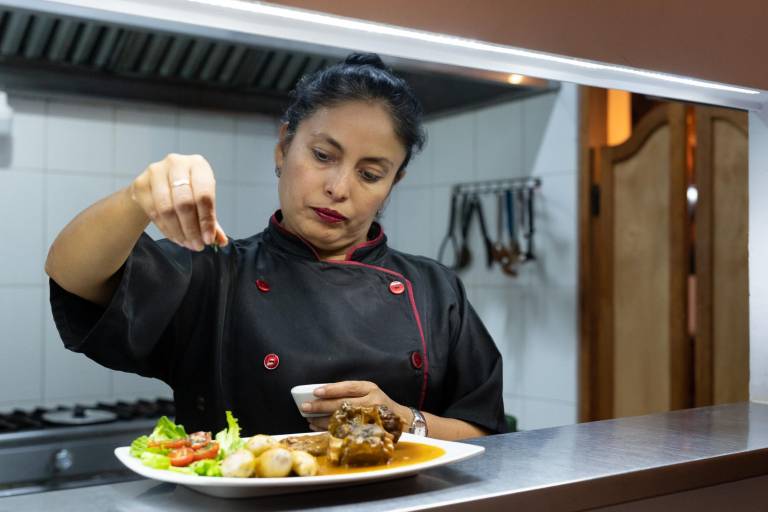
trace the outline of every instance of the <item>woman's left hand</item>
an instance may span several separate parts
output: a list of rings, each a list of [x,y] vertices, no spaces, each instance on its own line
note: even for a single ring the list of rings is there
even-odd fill
[[[356,406],[386,405],[389,409],[400,416],[407,423],[410,419],[411,414],[410,409],[395,402],[386,395],[375,383],[367,381],[344,381],[328,384],[314,391],[316,399],[302,405],[302,411],[309,413],[325,413],[329,415],[339,408],[342,402],[346,401]],[[310,429],[314,431],[327,430],[330,416],[307,418],[310,423]]]

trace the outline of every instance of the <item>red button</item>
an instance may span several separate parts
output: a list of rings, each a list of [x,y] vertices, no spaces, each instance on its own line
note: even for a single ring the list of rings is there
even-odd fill
[[[389,286],[391,293],[398,295],[403,293],[405,291],[405,287],[403,283],[399,281],[392,281]]]
[[[269,370],[276,369],[279,365],[279,359],[278,355],[274,353],[270,353],[265,356],[263,363],[265,368]]]
[[[420,352],[416,351],[411,353],[411,363],[413,367],[417,369],[421,369],[423,365],[423,360],[421,355]]]
[[[267,282],[260,279],[256,281],[256,285],[258,289],[262,292],[266,292],[265,293],[270,291],[270,287],[268,283]]]

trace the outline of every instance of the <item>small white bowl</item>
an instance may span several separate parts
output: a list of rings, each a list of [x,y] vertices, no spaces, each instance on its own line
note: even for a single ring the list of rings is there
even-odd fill
[[[319,384],[311,384],[296,386],[291,389],[291,393],[298,409],[301,415],[306,418],[329,416],[327,413],[306,413],[301,410],[301,404],[312,401],[317,398],[313,393],[314,389],[327,385],[324,383]]]

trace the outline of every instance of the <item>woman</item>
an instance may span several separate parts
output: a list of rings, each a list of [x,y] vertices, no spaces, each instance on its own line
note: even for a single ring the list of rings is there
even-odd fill
[[[327,382],[303,408],[308,413],[331,413],[344,399],[359,405],[385,404],[402,417],[414,432],[449,440],[504,431],[500,354],[467,299],[458,277],[435,261],[390,250],[376,218],[413,154],[424,144],[420,105],[406,83],[392,74],[375,54],[353,54],[341,63],[300,80],[284,118],[275,152],[280,207],[263,232],[243,240],[229,240],[216,219],[214,172],[202,156],[170,155],[141,172],[131,185],[86,209],[65,227],[51,246],[45,269],[51,278],[51,303],[56,323],[66,346],[110,368],[161,379],[173,388],[178,420],[192,430],[217,430],[223,426],[225,409],[231,409],[247,433],[303,432],[308,426],[291,401],[290,388],[301,384]],[[168,239],[155,242],[142,232],[152,221]],[[313,431],[327,427],[327,417],[310,418]]]

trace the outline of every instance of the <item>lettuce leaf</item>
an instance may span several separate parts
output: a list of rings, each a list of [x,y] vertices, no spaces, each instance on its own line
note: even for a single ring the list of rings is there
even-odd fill
[[[245,444],[244,440],[240,438],[240,428],[238,422],[233,416],[231,411],[227,410],[226,415],[227,423],[228,427],[217,433],[215,439],[220,445],[219,451],[217,456],[217,460],[222,460],[227,456],[240,448]]]
[[[203,476],[209,476],[218,477],[222,476],[220,461],[213,459],[204,459],[192,463],[189,467],[196,474]]]
[[[148,439],[155,441],[161,441],[179,439],[187,437],[185,430],[183,425],[177,425],[166,416],[162,416],[158,420],[154,430],[150,435]]]
[[[130,448],[130,455],[137,458],[140,458],[141,454],[148,450],[148,443],[149,439],[148,436],[142,436],[132,441]]]
[[[146,451],[140,455],[140,459],[142,463],[146,466],[156,469],[170,469],[170,460],[167,456]]]

